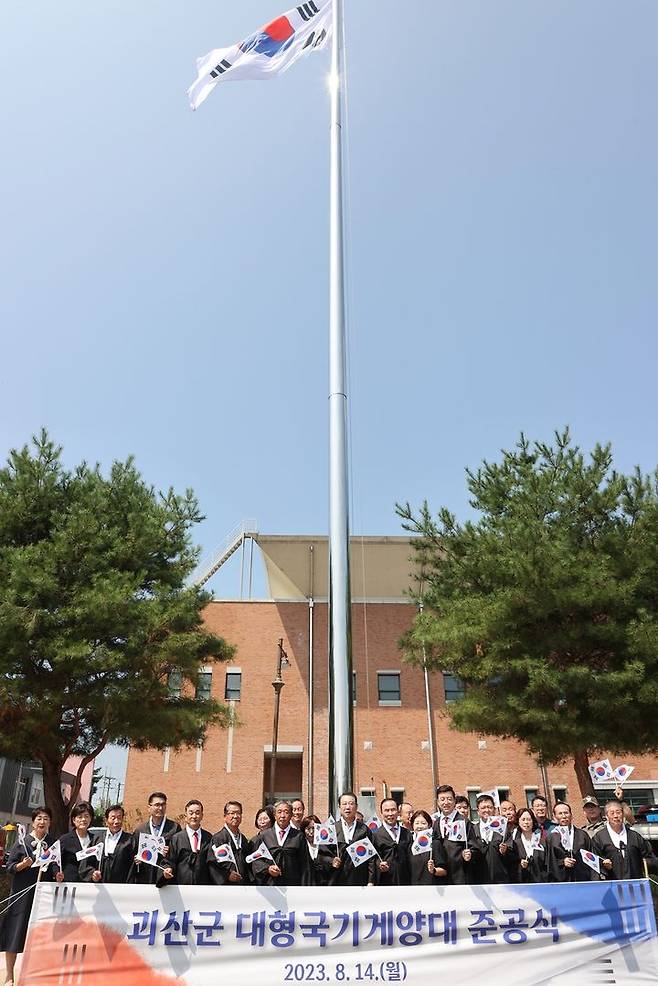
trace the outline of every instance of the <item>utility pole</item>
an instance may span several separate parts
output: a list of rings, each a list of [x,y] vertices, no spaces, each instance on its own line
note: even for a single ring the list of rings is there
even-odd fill
[[[277,755],[279,720],[281,691],[285,683],[282,678],[282,668],[289,665],[289,661],[286,653],[283,647],[283,638],[279,638],[278,647],[277,667],[275,677],[272,683],[275,693],[272,751],[270,765],[270,779],[269,783],[270,793],[270,797],[274,799],[276,774],[276,759]]]
[[[11,818],[13,822],[14,818],[15,820],[17,806],[19,789],[22,782],[22,775],[23,763],[21,760],[19,763],[19,769],[18,776],[16,782],[14,793]]]

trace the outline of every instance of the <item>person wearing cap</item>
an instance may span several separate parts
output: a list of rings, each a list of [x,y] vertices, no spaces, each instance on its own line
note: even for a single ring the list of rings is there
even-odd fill
[[[590,795],[585,797],[583,801],[583,812],[588,822],[583,826],[583,831],[587,832],[590,838],[606,826],[606,821],[603,815],[601,807],[596,798]]]

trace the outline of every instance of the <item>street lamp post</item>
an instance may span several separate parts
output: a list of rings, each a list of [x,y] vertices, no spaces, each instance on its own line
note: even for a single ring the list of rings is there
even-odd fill
[[[272,749],[270,765],[270,797],[274,798],[275,790],[276,768],[281,691],[285,683],[282,678],[282,668],[289,665],[289,661],[286,653],[283,647],[283,638],[279,638],[278,647],[277,667],[275,677],[272,683],[275,693],[275,699],[273,732]]]

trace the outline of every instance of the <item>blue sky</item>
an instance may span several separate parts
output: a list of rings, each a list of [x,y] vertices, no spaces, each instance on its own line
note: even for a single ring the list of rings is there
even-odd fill
[[[197,537],[208,550],[242,517],[252,516],[268,534],[327,531],[327,424],[328,54],[311,57],[278,81],[220,86],[194,115],[185,102],[197,55],[247,36],[286,7],[275,0],[159,0],[20,4],[12,0],[0,9],[1,290],[0,455],[45,425],[63,446],[68,463],[134,456],[146,479],[157,487],[195,488],[207,518]],[[358,534],[397,534],[396,499],[446,504],[463,517],[468,508],[463,470],[513,443],[520,430],[543,439],[568,422],[581,446],[612,440],[618,469],[655,468],[656,262],[658,142],[656,121],[658,7],[653,0],[486,0],[448,3],[441,0],[345,0],[349,66],[349,207],[353,529]]]

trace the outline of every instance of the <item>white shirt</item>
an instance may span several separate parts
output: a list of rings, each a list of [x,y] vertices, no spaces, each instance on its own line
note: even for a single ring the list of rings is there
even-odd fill
[[[531,858],[534,854],[534,848],[532,844],[532,836],[528,840],[524,834],[521,835],[523,845],[526,853],[526,858]]]
[[[278,823],[275,823],[275,830],[277,839],[279,846],[283,846],[291,827],[290,823],[283,833]]]
[[[314,860],[317,859],[319,848],[318,846],[315,846],[307,842],[308,849],[312,859]]]
[[[480,835],[483,840],[487,843],[491,843],[493,833],[490,828],[485,827],[484,822],[481,820],[479,825]]]
[[[83,837],[78,835],[78,839],[82,848],[85,849],[88,847],[91,841],[90,837],[88,834]]]
[[[350,828],[344,818],[341,818],[341,822],[345,839],[347,843],[351,842],[354,836],[357,820],[355,819]]]
[[[224,827],[230,836],[232,841],[237,849],[241,849],[242,836],[239,830],[238,831],[237,836],[235,836],[227,824]]]
[[[624,842],[624,848],[626,848],[628,840],[626,832],[625,825],[619,833],[615,832],[606,821],[606,827],[614,846],[618,849],[620,848],[620,843]]]
[[[401,826],[397,825],[393,828],[384,822],[384,827],[391,837],[396,843],[399,843],[400,835],[400,827]]]
[[[121,828],[117,833],[113,834],[108,831],[106,832],[104,849],[106,855],[112,855],[115,850],[122,832]]]
[[[456,807],[448,816],[442,814],[440,821],[440,828],[442,836],[446,837],[447,833],[447,826],[450,822],[454,821],[458,814]]]
[[[166,822],[166,816],[163,816],[162,822],[158,828],[154,827],[153,823],[151,818],[149,818],[149,827],[151,835],[159,837],[162,835],[162,832]]]
[[[199,851],[201,847],[201,829],[194,830],[188,826],[186,826],[186,830],[190,844],[190,846],[193,851]],[[195,833],[198,837],[198,849],[195,849],[194,843],[194,839]]]

